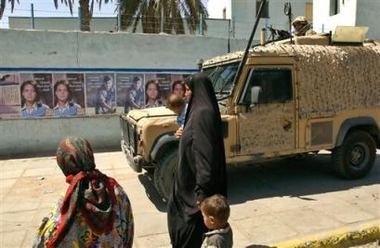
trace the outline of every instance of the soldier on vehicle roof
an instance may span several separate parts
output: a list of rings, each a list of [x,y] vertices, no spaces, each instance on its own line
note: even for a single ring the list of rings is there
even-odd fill
[[[293,20],[292,24],[295,30],[294,34],[296,35],[294,36],[304,36],[313,35],[317,33],[311,29],[311,24],[309,23],[308,22],[304,16],[298,16]]]

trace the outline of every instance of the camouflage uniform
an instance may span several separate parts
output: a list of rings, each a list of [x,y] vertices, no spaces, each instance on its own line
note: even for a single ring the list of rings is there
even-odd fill
[[[311,25],[308,22],[304,16],[298,16],[293,20],[292,24],[295,29],[295,36],[304,36],[313,35],[317,33],[311,29]],[[299,24],[303,25],[302,26],[302,27],[297,30],[296,26]]]

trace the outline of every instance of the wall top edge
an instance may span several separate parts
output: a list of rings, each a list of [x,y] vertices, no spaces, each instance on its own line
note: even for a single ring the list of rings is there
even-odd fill
[[[166,72],[170,73],[177,72],[179,73],[186,72],[192,73],[198,71],[195,69],[183,69],[167,68],[163,69],[157,68],[49,68],[45,67],[41,68],[31,67],[0,67],[0,71],[5,72],[15,72],[13,71],[22,72],[31,71],[36,72],[36,71],[40,72],[44,71],[45,72],[50,72],[54,71],[55,72],[59,71],[70,72],[79,72],[77,71],[84,72],[159,72],[161,73]]]

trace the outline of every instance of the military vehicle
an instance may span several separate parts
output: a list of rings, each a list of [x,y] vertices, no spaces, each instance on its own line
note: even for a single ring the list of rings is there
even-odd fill
[[[338,175],[344,178],[353,179],[364,177],[373,167],[376,157],[376,148],[380,148],[380,41],[364,41],[365,28],[360,28],[338,27],[334,35],[326,34],[307,37],[295,37],[290,39],[247,48],[245,52],[234,52],[206,60],[202,66],[203,72],[207,73],[212,81],[219,104],[223,123],[226,162],[230,165],[262,162],[268,160],[319,152],[321,150],[331,150],[331,163]],[[122,136],[121,146],[131,167],[137,172],[144,170],[154,175],[154,183],[163,200],[168,198],[177,164],[177,154],[178,140],[173,134],[177,128],[174,113],[164,107],[134,110],[120,117]]]

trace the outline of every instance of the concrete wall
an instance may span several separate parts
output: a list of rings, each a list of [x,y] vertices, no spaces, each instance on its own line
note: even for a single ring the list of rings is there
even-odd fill
[[[74,17],[34,17],[34,29],[41,30],[58,30],[62,31],[73,30],[81,30],[78,22],[78,18]],[[207,19],[206,21],[209,29],[203,31],[203,35],[207,36],[216,37],[221,37],[226,38],[229,34],[229,24],[230,20],[222,19]],[[96,31],[117,32],[118,28],[117,17],[95,17],[91,19],[91,31]],[[32,22],[30,17],[9,17],[9,29],[32,29]],[[141,22],[137,27],[135,33],[142,33]],[[122,32],[128,32],[132,33],[132,27]],[[188,35],[189,32],[185,24],[185,31]],[[195,34],[198,35],[200,34],[199,28]],[[244,36],[239,38],[245,38]],[[249,34],[245,35],[248,36]]]
[[[105,116],[90,116],[63,118],[19,119],[17,120],[0,120],[0,157],[30,157],[42,155],[54,155],[56,149],[61,139],[68,136],[77,135],[87,138],[95,151],[108,151],[120,149],[120,143],[121,137],[119,127],[119,115],[111,115]]]
[[[89,68],[110,69],[125,68],[182,70],[196,69],[196,61],[201,58],[203,59],[226,53],[228,48],[228,40],[224,38],[180,35],[170,35],[132,34],[120,32],[116,33],[100,32],[54,31],[32,30],[16,30],[0,29],[0,47],[2,47],[0,69],[8,67],[17,68],[31,67],[36,68]],[[244,50],[246,45],[245,39],[230,39],[231,51]]]
[[[2,49],[0,59],[0,74],[24,72],[46,71],[50,72],[89,71],[138,71],[142,73],[155,71],[160,72],[173,72],[184,71],[189,73],[196,71],[197,67],[196,63],[200,57],[204,59],[226,53],[228,48],[228,40],[224,38],[197,36],[184,36],[136,34],[99,32],[82,32],[70,31],[66,32],[52,31],[22,30],[0,29],[0,45]],[[110,150],[120,149],[119,143],[120,139],[119,114],[112,115],[57,118],[27,119],[0,119],[0,157],[37,155],[43,153],[53,154],[60,140],[64,137],[70,135],[81,135],[85,137],[92,143],[94,150]],[[246,45],[246,39],[230,39],[231,51],[244,50]]]

